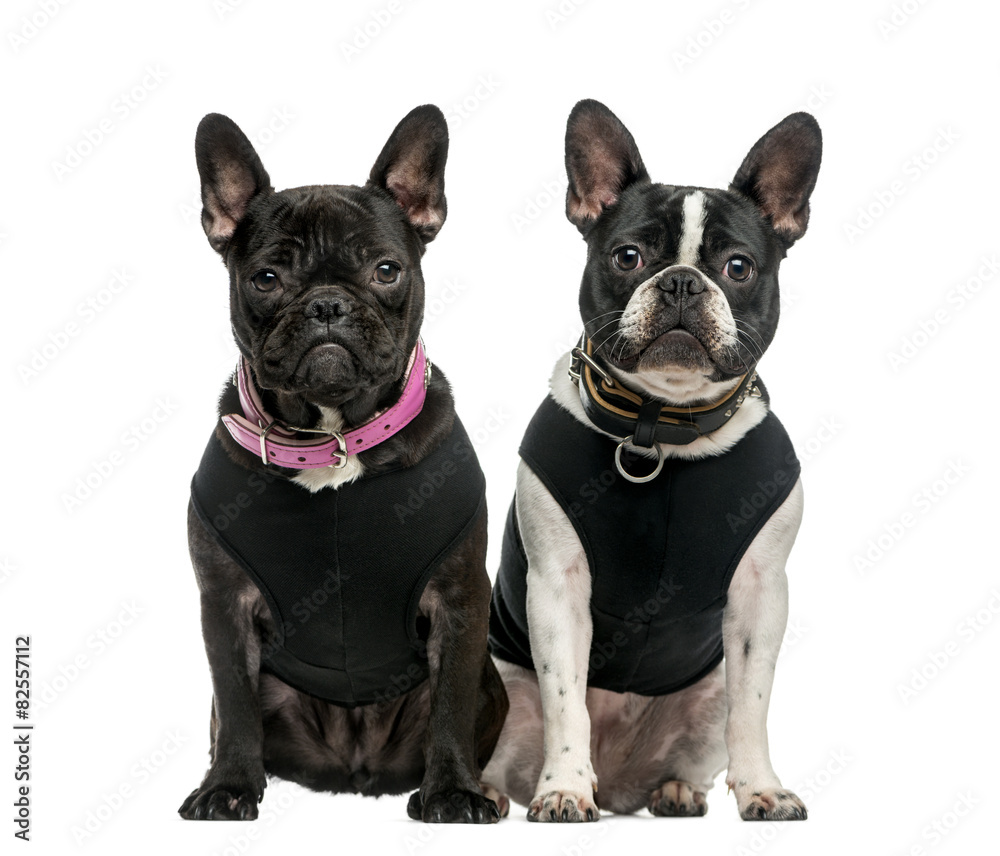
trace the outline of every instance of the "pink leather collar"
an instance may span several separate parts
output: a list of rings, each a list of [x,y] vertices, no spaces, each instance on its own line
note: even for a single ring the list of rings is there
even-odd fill
[[[222,420],[232,436],[243,447],[260,456],[264,463],[296,469],[310,469],[324,467],[341,468],[347,464],[348,456],[370,448],[394,435],[419,414],[424,402],[431,372],[431,364],[426,358],[422,344],[419,340],[409,358],[403,392],[395,404],[377,414],[366,424],[345,434],[338,432],[328,433],[285,425],[267,413],[252,378],[249,366],[242,355],[237,368],[237,383],[243,414],[223,415]],[[296,434],[309,433],[319,435],[318,439],[300,439]]]

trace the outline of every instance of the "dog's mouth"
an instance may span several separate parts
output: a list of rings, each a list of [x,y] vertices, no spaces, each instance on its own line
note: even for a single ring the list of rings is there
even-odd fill
[[[292,373],[292,378],[301,385],[310,388],[320,388],[333,386],[344,387],[353,385],[357,382],[358,366],[354,355],[344,342],[326,340],[314,343],[305,350]]]
[[[630,349],[626,349],[616,354],[614,347],[609,355],[611,361],[619,368],[626,370],[658,367],[668,364],[679,364],[684,366],[703,365],[709,364],[711,360],[708,350],[697,336],[682,326],[656,333],[647,344]]]
[[[685,327],[680,326],[657,332],[644,344],[638,343],[632,348],[611,348],[607,355],[608,360],[617,368],[629,372],[675,368],[705,372],[718,372],[725,376],[738,375],[747,371],[747,365],[739,355],[739,348],[714,349],[698,335]]]

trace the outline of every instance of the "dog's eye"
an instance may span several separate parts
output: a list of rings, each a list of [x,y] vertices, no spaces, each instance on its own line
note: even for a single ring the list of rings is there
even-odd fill
[[[642,267],[642,260],[638,249],[633,246],[625,246],[616,250],[613,255],[613,260],[615,264],[620,270],[627,271],[633,271]]]
[[[272,292],[279,284],[279,278],[273,270],[266,269],[257,272],[251,278],[251,282],[255,289],[261,292]]]
[[[373,281],[383,284],[392,284],[398,281],[401,268],[394,263],[386,262],[377,267],[373,275]]]
[[[733,256],[726,264],[724,270],[724,274],[733,281],[740,282],[744,282],[749,279],[753,272],[753,264],[748,258],[741,256]]]

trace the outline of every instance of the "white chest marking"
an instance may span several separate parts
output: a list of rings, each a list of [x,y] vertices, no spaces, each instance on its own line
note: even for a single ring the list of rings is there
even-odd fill
[[[355,480],[363,474],[364,467],[355,455],[350,455],[346,465],[341,468],[326,467],[303,470],[293,477],[293,481],[313,492],[329,487],[337,488]],[[321,423],[318,427],[327,432],[342,431],[345,423],[339,409],[320,406],[322,417]]]

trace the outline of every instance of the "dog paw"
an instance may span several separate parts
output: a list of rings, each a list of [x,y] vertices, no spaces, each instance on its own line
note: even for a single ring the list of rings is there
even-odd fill
[[[497,805],[501,818],[509,816],[510,802],[508,797],[489,784],[481,783],[481,787],[484,795],[487,799],[491,800]]]
[[[807,809],[799,798],[792,792],[779,787],[753,791],[747,794],[745,801],[741,800],[739,805],[740,815],[743,820],[771,820],[775,821],[794,820],[805,820],[807,816]]]
[[[674,780],[666,782],[651,795],[648,807],[650,812],[655,816],[670,817],[694,817],[706,815],[707,810],[707,802],[706,793],[695,789],[693,785],[687,782]]]
[[[258,816],[258,804],[262,797],[262,793],[235,787],[203,785],[191,793],[178,810],[182,818],[189,820],[256,820]]]
[[[419,791],[414,792],[409,799],[407,809],[408,816],[412,819],[430,823],[471,823],[482,824],[495,823],[501,818],[501,812],[496,803],[488,797],[468,790],[455,789],[436,792],[424,799]]]
[[[528,821],[553,822],[584,822],[595,821],[600,818],[600,812],[592,799],[581,794],[565,791],[551,791],[535,797],[528,809],[527,817]]]

